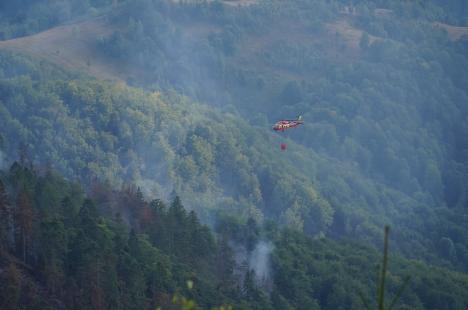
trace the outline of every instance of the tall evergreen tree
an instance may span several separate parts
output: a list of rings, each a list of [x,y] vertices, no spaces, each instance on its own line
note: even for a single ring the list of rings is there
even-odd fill
[[[11,220],[11,209],[6,190],[4,184],[0,179],[0,255],[4,251],[8,251],[9,245],[10,222]]]
[[[26,191],[23,188],[18,194],[16,203],[15,216],[14,216],[16,243],[17,250],[21,253],[22,260],[26,263],[27,261],[28,250],[31,244],[31,236],[33,228],[34,213],[32,207],[31,199]]]
[[[21,275],[19,271],[13,262],[0,274],[0,309],[9,310],[14,310],[18,309],[20,299],[21,291]]]

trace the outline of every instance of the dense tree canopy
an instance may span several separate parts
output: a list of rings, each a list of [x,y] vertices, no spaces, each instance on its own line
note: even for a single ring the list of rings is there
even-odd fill
[[[27,164],[14,163],[8,171],[0,173],[0,189],[2,220],[2,231],[0,247],[0,306],[4,309],[64,307],[68,309],[100,309],[114,307],[121,309],[153,309],[158,306],[180,308],[173,304],[173,296],[184,295],[201,309],[231,304],[236,309],[335,309],[339,307],[358,309],[363,307],[357,296],[360,291],[370,295],[375,284],[374,270],[380,256],[374,249],[354,241],[347,240],[338,242],[327,239],[313,239],[295,231],[280,229],[275,225],[258,226],[253,218],[243,223],[233,218],[226,218],[218,225],[216,236],[207,227],[201,224],[193,211],[186,211],[178,196],[169,204],[157,199],[147,203],[138,188],[127,186],[117,192],[104,184],[95,183],[88,196],[79,184],[67,181],[51,170],[40,171]],[[411,287],[402,296],[400,304],[412,309],[462,309],[466,307],[468,276],[441,268],[430,267],[422,262],[410,261],[394,255],[391,259],[388,292],[395,294],[399,283],[405,275],[412,275]],[[264,237],[271,240],[271,261],[265,271],[269,276],[261,281],[250,257],[260,258],[256,252]],[[241,265],[236,263],[242,256]]]
[[[468,33],[468,5],[462,0],[438,1],[296,0],[248,1],[237,7],[237,1],[95,0],[25,0],[0,2],[0,41],[28,35],[62,24],[102,16],[110,33],[91,40],[93,53],[129,69],[126,83],[108,83],[71,71],[66,71],[44,60],[0,50],[0,169],[6,169],[0,175],[0,279],[0,309],[61,307],[99,309],[114,305],[137,309],[171,306],[172,298],[206,308],[230,304],[239,309],[362,309],[358,291],[372,297],[383,225],[392,225],[392,253],[387,291],[394,294],[406,275],[412,274],[412,282],[400,299],[402,309],[467,309],[468,231],[468,38],[457,34]],[[298,129],[280,135],[272,133],[269,125],[278,119],[293,117],[301,113],[306,123]],[[250,262],[266,251],[270,260],[271,274],[262,278]],[[277,145],[288,141],[288,150],[282,153]]]

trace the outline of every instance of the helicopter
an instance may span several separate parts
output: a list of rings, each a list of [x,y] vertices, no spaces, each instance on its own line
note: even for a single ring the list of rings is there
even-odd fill
[[[275,123],[274,127],[273,125],[273,130],[277,131],[281,131],[283,132],[287,129],[298,127],[299,125],[303,124],[302,115],[300,115],[294,120],[281,120]]]
[[[302,115],[300,115],[294,120],[281,120],[275,123],[273,127],[273,130],[283,132],[288,129],[298,127],[298,126],[303,124]],[[287,147],[286,143],[281,143],[280,148],[283,151],[285,151]]]

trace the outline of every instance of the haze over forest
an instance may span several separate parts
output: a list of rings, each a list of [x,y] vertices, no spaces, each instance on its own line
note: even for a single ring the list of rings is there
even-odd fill
[[[395,302],[395,309],[468,309],[468,4],[465,0],[388,1],[374,0],[231,0],[217,1],[133,0],[7,0],[0,2],[0,309],[229,309],[366,309],[362,296],[376,309],[375,293],[382,254],[385,224],[390,226],[390,252],[385,292],[386,310],[409,275],[410,281]],[[280,119],[294,119],[301,114],[304,124],[278,133],[271,128]]]

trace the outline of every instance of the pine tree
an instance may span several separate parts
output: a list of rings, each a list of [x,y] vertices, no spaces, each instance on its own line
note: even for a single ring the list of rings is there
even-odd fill
[[[15,214],[15,227],[16,243],[18,252],[20,252],[24,263],[26,263],[27,259],[28,252],[27,252],[33,227],[33,220],[34,216],[30,198],[28,194],[25,190],[21,190],[18,194],[17,198]]]
[[[219,289],[227,289],[231,288],[234,284],[233,272],[235,265],[234,255],[233,251],[229,245],[227,237],[223,236],[219,242],[217,247],[216,260],[216,271],[217,277],[220,281],[217,287]]]
[[[0,254],[3,251],[7,251],[9,247],[8,242],[8,236],[10,231],[11,209],[9,204],[8,197],[5,187],[2,181],[0,179]]]
[[[21,293],[21,275],[19,271],[12,262],[7,269],[2,273],[0,275],[0,309],[11,310],[18,309],[18,305]]]
[[[255,283],[255,277],[256,279],[255,271],[253,270],[247,270],[247,271],[244,278],[243,289],[243,293],[245,297],[246,300],[256,300],[259,296],[259,291]]]
[[[169,245],[169,251],[179,257],[184,256],[188,241],[188,232],[186,222],[186,212],[182,205],[180,198],[176,196],[169,209],[166,224],[168,229]]]

